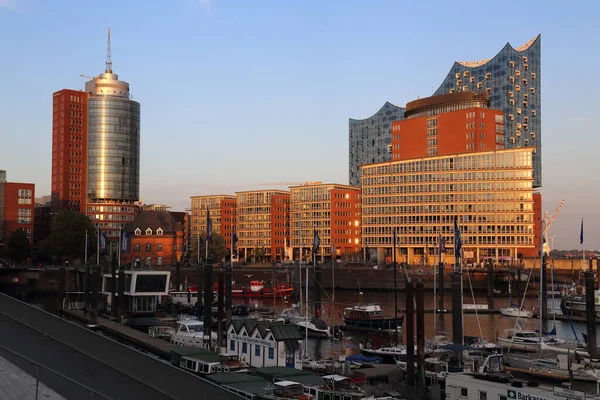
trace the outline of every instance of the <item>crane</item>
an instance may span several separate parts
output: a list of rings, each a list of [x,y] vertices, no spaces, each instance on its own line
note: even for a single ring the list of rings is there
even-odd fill
[[[80,77],[86,78],[92,80],[96,78],[91,77],[86,75],[80,74]]]
[[[545,212],[543,220],[545,224],[545,227],[542,233],[544,240],[543,249],[544,253],[550,254],[550,252],[553,248],[553,242],[551,247],[550,244],[548,234],[549,230],[558,214],[565,202],[563,199],[560,204],[555,211],[549,221],[547,220],[548,215],[548,211]]]
[[[304,186],[322,184],[322,182],[320,181],[314,181],[312,182],[308,181],[306,182],[271,182],[261,183],[258,185],[263,186],[289,186],[300,185]]]

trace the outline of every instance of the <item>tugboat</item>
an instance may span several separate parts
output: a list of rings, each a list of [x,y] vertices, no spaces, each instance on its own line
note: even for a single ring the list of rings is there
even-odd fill
[[[395,331],[397,326],[399,329],[403,323],[404,316],[389,317],[385,317],[379,304],[363,304],[345,308],[344,313],[344,322],[347,327],[372,330],[382,330]]]

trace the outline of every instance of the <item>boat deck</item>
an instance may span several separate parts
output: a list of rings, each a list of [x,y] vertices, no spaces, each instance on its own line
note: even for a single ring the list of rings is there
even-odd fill
[[[170,354],[171,350],[175,345],[162,339],[154,338],[142,332],[98,315],[99,329],[121,338],[132,344],[149,351],[157,355],[166,360],[170,360]],[[84,323],[89,323],[89,317],[79,310],[65,310],[64,313]]]

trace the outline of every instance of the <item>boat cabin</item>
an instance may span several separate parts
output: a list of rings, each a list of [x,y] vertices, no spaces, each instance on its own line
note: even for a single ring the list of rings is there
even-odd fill
[[[368,305],[359,305],[345,308],[344,312],[344,316],[347,318],[361,320],[373,320],[385,318],[383,312],[380,306],[376,304],[370,304]]]
[[[312,396],[316,400],[358,400],[365,397],[365,392],[361,389],[353,385],[352,380],[347,377],[335,374],[331,375],[322,376],[322,384],[317,386],[304,385],[304,393]]]
[[[276,398],[304,399],[308,399],[311,397],[305,397],[303,387],[300,383],[289,381],[285,381],[274,382],[273,395]]]
[[[179,360],[178,366],[188,371],[202,375],[207,375],[217,373],[225,373],[239,370],[245,367],[245,365],[239,361],[237,354],[226,353],[222,354],[218,354],[207,350],[197,352],[193,352],[190,354],[182,355]]]
[[[162,297],[168,294],[170,275],[170,271],[130,270],[124,270],[125,281],[124,290],[125,304],[123,312],[126,315],[151,314],[155,312]],[[102,305],[105,311],[109,311],[116,298],[112,299],[112,288],[113,283],[112,274],[104,274],[102,284]],[[116,291],[115,296],[118,296],[119,280],[119,276],[117,273],[116,280]]]

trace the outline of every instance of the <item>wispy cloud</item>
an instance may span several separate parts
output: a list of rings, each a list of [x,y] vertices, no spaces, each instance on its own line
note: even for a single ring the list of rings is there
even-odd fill
[[[0,9],[7,9],[11,11],[18,11],[17,2],[17,0],[0,0]]]
[[[589,118],[587,117],[570,117],[569,116],[568,121],[573,122],[581,122],[588,121]]]

